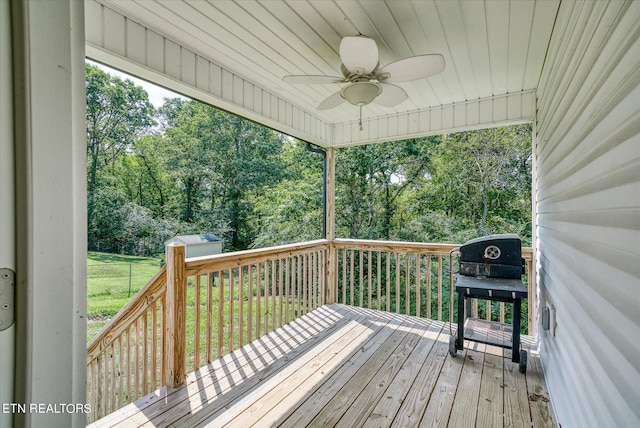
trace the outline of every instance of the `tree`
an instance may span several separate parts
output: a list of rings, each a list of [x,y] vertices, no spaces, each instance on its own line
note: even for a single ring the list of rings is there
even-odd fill
[[[523,234],[530,237],[531,231],[531,125],[518,125],[516,126],[493,128],[447,135],[439,147],[435,158],[432,178],[419,194],[424,203],[420,209],[421,214],[430,211],[442,211],[448,216],[464,219],[474,225],[476,235],[511,232]]]
[[[352,238],[391,239],[400,226],[396,217],[400,202],[404,194],[420,186],[427,179],[430,168],[432,152],[440,141],[439,137],[412,139],[389,143],[361,146],[339,150],[336,163],[337,203],[338,230]]]
[[[152,117],[155,110],[148,100],[146,92],[129,80],[124,81],[116,77],[112,77],[97,67],[86,64],[86,83],[87,105],[86,117],[87,129],[87,179],[89,248],[94,249],[96,233],[95,210],[95,200],[98,187],[106,181],[99,180],[100,174],[107,174],[107,168],[115,165],[116,160],[130,148],[136,137],[148,131],[153,123]]]
[[[166,162],[168,171],[181,186],[181,221],[194,225],[215,225],[230,232],[225,243],[229,249],[245,249],[251,245],[256,233],[256,225],[252,218],[254,197],[261,194],[265,188],[278,182],[282,175],[282,167],[279,156],[282,146],[283,137],[270,129],[195,101],[184,101],[168,100],[161,110],[165,127]]]
[[[281,154],[283,177],[279,182],[267,188],[256,199],[254,216],[258,219],[258,233],[251,246],[256,248],[297,242],[322,238],[323,212],[323,202],[322,198],[323,178],[322,158],[319,154],[310,152],[305,148],[305,143],[295,140],[285,140]]]

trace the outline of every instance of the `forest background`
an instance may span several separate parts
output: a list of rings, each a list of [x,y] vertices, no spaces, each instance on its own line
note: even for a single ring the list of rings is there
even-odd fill
[[[146,90],[130,81],[111,76],[96,66],[87,64],[87,170],[89,250],[143,256],[163,256],[165,242],[176,235],[212,233],[224,239],[224,251],[233,251],[322,238],[323,212],[322,203],[323,171],[321,154],[309,151],[304,142],[199,102],[180,98],[168,99],[156,110],[150,102]],[[531,125],[525,124],[346,148],[336,149],[336,236],[346,238],[461,243],[474,237],[496,233],[517,233],[525,245],[531,245]]]

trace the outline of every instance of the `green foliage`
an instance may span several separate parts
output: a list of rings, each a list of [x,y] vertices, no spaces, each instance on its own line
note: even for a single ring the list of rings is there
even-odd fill
[[[258,233],[254,240],[252,246],[258,248],[321,238],[323,221],[322,198],[323,176],[321,155],[307,151],[303,142],[286,140],[283,146],[281,156],[283,176],[279,182],[265,190],[256,200],[255,206],[258,223]]]
[[[486,235],[494,233],[519,233],[525,242],[530,242],[531,232],[531,125],[508,126],[447,135],[434,154],[432,175],[429,180],[417,193],[417,199],[422,202],[411,207],[421,216],[434,212],[439,212],[450,218],[460,219],[465,221],[469,237]],[[471,236],[471,228],[475,229],[475,234]]]
[[[531,129],[529,125],[519,125],[453,134],[442,136],[341,149],[338,154],[336,168],[337,198],[337,230],[339,236],[358,238],[460,243],[477,236],[495,233],[518,233],[526,244],[531,240]]]
[[[87,180],[89,248],[93,250],[96,237],[101,231],[97,230],[96,219],[96,195],[109,183],[116,180],[114,167],[118,159],[125,154],[132,145],[136,137],[148,131],[153,124],[153,107],[150,103],[146,92],[129,80],[124,81],[116,77],[112,77],[97,67],[86,64],[86,92],[87,156]]]
[[[226,251],[267,246],[319,238],[322,234],[322,155],[306,151],[305,144],[277,133],[267,128],[195,101],[168,99],[156,113],[148,102],[146,93],[129,81],[111,77],[97,68],[87,65],[88,178],[90,248],[114,252],[150,255],[162,253],[164,241],[177,234],[212,232],[223,238]],[[528,124],[340,149],[336,150],[336,235],[342,237],[460,243],[479,235],[494,233],[518,233],[528,245],[531,235],[531,128]]]
[[[337,230],[339,235],[353,238],[390,239],[397,234],[403,218],[402,212],[405,199],[426,181],[431,169],[431,154],[440,142],[440,136],[405,140],[393,143],[360,146],[339,150],[336,161],[336,194]]]

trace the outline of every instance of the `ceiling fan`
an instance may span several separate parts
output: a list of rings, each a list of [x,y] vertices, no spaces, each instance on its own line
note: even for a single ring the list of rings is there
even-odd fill
[[[392,107],[408,99],[408,95],[397,83],[411,81],[431,76],[444,70],[444,57],[439,54],[419,55],[401,59],[380,68],[377,44],[373,39],[360,35],[345,37],[341,40],[339,51],[342,63],[341,67],[342,77],[338,77],[322,75],[288,75],[283,77],[284,82],[295,84],[324,84],[347,83],[341,90],[333,94],[320,103],[317,108],[321,110],[333,109],[346,101],[360,108],[360,127],[362,131],[362,107],[372,102],[387,107]]]

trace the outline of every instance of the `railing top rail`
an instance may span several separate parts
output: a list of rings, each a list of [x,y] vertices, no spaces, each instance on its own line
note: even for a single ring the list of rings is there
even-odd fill
[[[339,248],[358,249],[362,250],[383,251],[427,252],[435,254],[440,254],[447,255],[453,249],[460,247],[463,244],[433,243],[413,242],[353,239],[336,238],[332,243]],[[532,248],[528,247],[522,247],[522,257],[530,260],[532,256]]]
[[[341,248],[349,248],[371,250],[377,250],[396,251],[401,250],[409,252],[415,251],[437,253],[448,254],[451,250],[460,246],[459,244],[429,243],[417,242],[395,241],[370,240],[354,239],[347,239],[339,238],[334,240],[334,246]]]
[[[248,250],[197,257],[189,258],[185,260],[186,268],[186,275],[196,275],[210,272],[216,270],[220,270],[247,265],[270,259],[278,259],[293,256],[310,250],[319,249],[328,249],[330,241],[324,239],[316,240],[264,248]]]
[[[129,327],[134,320],[138,317],[155,301],[166,291],[166,266],[161,268],[139,292],[106,324],[92,340],[87,347],[87,362],[91,362],[103,349],[110,344],[112,339],[116,337]]]

